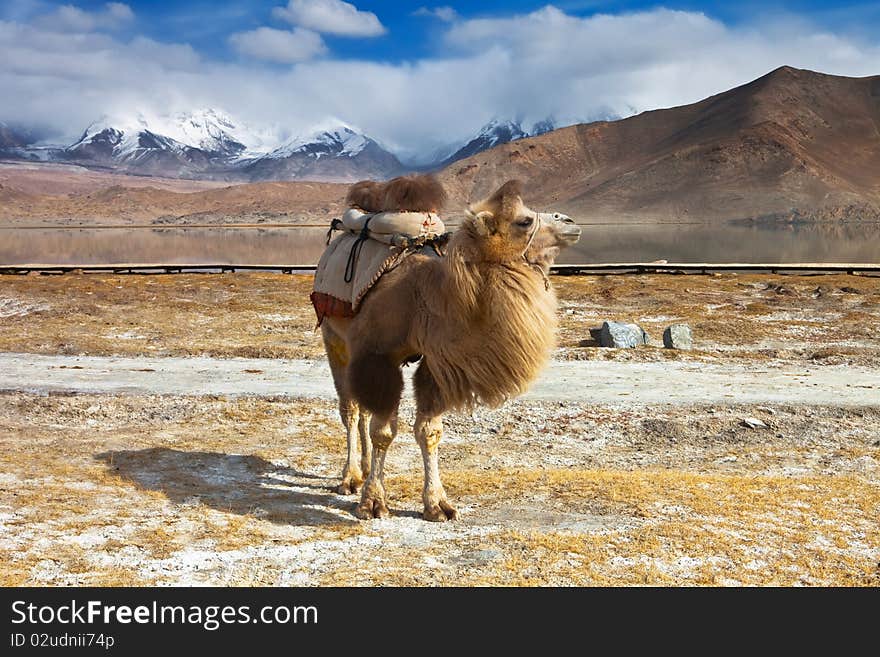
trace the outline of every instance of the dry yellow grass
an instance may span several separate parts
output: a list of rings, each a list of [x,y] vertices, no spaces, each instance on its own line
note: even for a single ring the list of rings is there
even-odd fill
[[[323,354],[319,333],[315,332],[315,316],[308,298],[312,283],[311,275],[245,274],[126,276],[79,275],[0,278],[0,297],[15,299],[33,312],[6,317],[0,326],[0,351],[103,355],[206,355],[227,357],[312,358]]]
[[[318,426],[327,432],[327,420],[312,416],[306,403],[279,404],[260,399],[181,401],[165,399],[122,398],[121,403],[99,397],[0,397],[0,471],[19,483],[0,483],[0,510],[13,513],[4,523],[8,536],[25,542],[5,558],[0,582],[9,585],[41,583],[34,568],[48,559],[61,578],[58,583],[117,585],[136,585],[151,581],[134,569],[121,568],[113,563],[126,550],[136,550],[143,560],[166,560],[195,543],[222,553],[276,540],[273,515],[283,515],[290,498],[281,490],[253,488],[243,501],[236,502],[234,485],[227,490],[221,483],[212,484],[207,474],[199,470],[199,463],[220,467],[243,465],[239,477],[249,477],[251,462],[226,453],[249,451],[252,429],[264,432],[264,456],[283,454],[288,435],[287,425],[296,419],[305,418],[295,435],[300,436]],[[137,478],[141,468],[159,474],[161,485],[150,486],[147,475]],[[268,460],[253,456],[254,477],[262,476],[259,468],[272,466]],[[161,469],[150,462],[155,455],[169,459],[176,467]],[[52,547],[31,548],[38,536],[52,536]],[[97,543],[89,550],[70,542],[80,536]],[[281,532],[281,539],[288,544],[303,539]],[[204,503],[186,503],[187,497],[203,495]],[[254,515],[264,505],[269,515]]]
[[[497,427],[452,416],[448,424],[459,435],[442,446],[443,474],[449,496],[464,510],[461,521],[440,527],[417,520],[422,483],[417,449],[406,434],[394,445],[387,485],[395,517],[390,523],[356,523],[350,514],[356,500],[331,493],[344,461],[344,440],[333,402],[250,398],[185,398],[146,396],[40,396],[4,394],[0,396],[0,585],[192,583],[243,584],[697,584],[879,585],[878,415],[872,409],[828,410],[800,418],[800,411],[595,409],[540,411],[547,426],[539,432],[528,417],[510,413]],[[598,276],[554,279],[561,302],[560,358],[698,359],[730,357],[872,364],[880,363],[880,339],[873,328],[880,313],[880,279],[841,276],[789,277],[753,276]],[[25,311],[0,321],[0,350],[48,353],[323,357],[308,298],[311,277],[256,273],[230,275],[1,277],[0,296]],[[617,352],[577,346],[602,319],[639,320],[657,340],[665,324],[690,322],[700,350],[688,354],[653,348]],[[765,418],[774,431],[751,432],[740,425],[745,413]],[[565,529],[571,520],[586,519],[586,525]],[[182,554],[199,566],[187,571]]]
[[[190,399],[133,397],[0,395],[0,512],[6,513],[0,584],[127,584],[194,582],[234,585],[298,582],[348,585],[747,584],[878,585],[876,566],[880,553],[880,484],[869,473],[819,475],[824,464],[799,477],[766,474],[767,465],[785,462],[808,465],[811,452],[797,443],[755,444],[732,442],[713,454],[737,454],[743,463],[735,474],[705,470],[713,461],[683,461],[670,467],[602,465],[602,459],[619,458],[622,447],[606,451],[594,469],[550,467],[539,462],[520,468],[485,468],[486,452],[463,440],[443,446],[444,480],[451,498],[468,510],[461,521],[441,528],[416,519],[422,485],[416,449],[405,436],[392,452],[393,470],[386,483],[396,518],[391,525],[355,522],[350,513],[356,500],[331,493],[343,461],[343,441],[332,403],[257,399]],[[880,449],[855,433],[833,450],[836,458],[880,462]],[[528,461],[529,442],[522,427],[510,427],[502,441]],[[177,563],[194,549],[209,565],[189,576]],[[667,446],[659,441],[629,450],[662,463]],[[627,434],[639,430],[644,420],[602,411]],[[832,420],[844,429],[860,417],[854,413]],[[566,530],[566,521],[588,518],[584,527]]]
[[[706,474],[677,470],[653,469],[630,471],[563,469],[503,469],[487,470],[458,469],[444,474],[444,484],[450,495],[469,496],[494,492],[509,497],[547,493],[562,502],[588,501],[592,504],[606,504],[610,509],[646,518],[656,505],[681,505],[700,515],[743,513],[761,514],[773,509],[792,507],[808,503],[817,517],[827,519],[846,507],[866,517],[880,517],[880,486],[852,476],[802,477]],[[418,476],[397,476],[389,478],[388,486],[400,491],[403,496],[420,492],[421,480]]]
[[[560,345],[575,353],[577,344],[586,338],[584,326],[597,326],[607,319],[638,322],[659,345],[663,329],[671,323],[687,323],[691,326],[697,350],[712,352],[719,347],[726,353],[754,358],[777,357],[807,359],[818,349],[824,349],[826,357],[839,356],[846,360],[876,363],[880,354],[880,342],[866,328],[877,323],[880,313],[880,278],[839,275],[802,276],[781,276],[766,274],[726,274],[717,276],[673,275],[629,276],[625,275],[562,277],[554,278],[564,312],[561,316]],[[680,359],[682,353],[666,350],[656,350],[650,357]],[[593,357],[612,356],[604,350],[585,350],[580,356]]]
[[[852,476],[802,477],[709,475],[679,471],[548,470],[457,471],[444,474],[447,491],[454,497],[502,498],[511,508],[512,518],[531,499],[549,499],[561,506],[587,507],[600,514],[618,514],[639,520],[631,527],[590,532],[542,531],[506,531],[484,539],[484,545],[503,551],[499,570],[466,574],[459,584],[551,585],[560,583],[582,585],[750,584],[769,585],[880,585],[880,568],[876,556],[880,550],[880,486]],[[419,489],[418,482],[401,476],[388,483],[391,488],[401,487],[408,496]]]
[[[150,276],[97,274],[0,278],[0,299],[13,299],[23,313],[6,316],[0,326],[0,351],[103,355],[207,355],[225,357],[318,358],[324,355],[309,298],[312,276],[254,272],[229,274],[190,274]],[[640,322],[659,345],[663,328],[674,321],[690,323],[700,351],[753,358],[775,357],[832,360],[877,362],[880,358],[880,337],[870,328],[880,320],[880,278],[835,275],[813,276],[781,276],[754,274],[717,276],[619,275],[552,278],[560,297],[560,358],[623,357],[606,351],[577,346],[590,337],[587,328],[608,319]],[[675,359],[690,357],[671,350],[646,349],[627,353],[626,358]]]

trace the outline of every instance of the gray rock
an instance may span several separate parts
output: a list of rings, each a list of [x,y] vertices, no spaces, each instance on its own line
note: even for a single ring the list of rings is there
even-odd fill
[[[664,348],[688,350],[692,348],[692,336],[690,327],[686,324],[675,324],[668,327],[664,330],[663,337]]]
[[[630,348],[648,344],[649,339],[645,331],[636,324],[632,324],[606,321],[602,325],[599,342],[601,347],[626,348]]]
[[[752,417],[748,417],[743,419],[743,424],[748,427],[754,429],[763,429],[768,428],[768,425],[759,419]]]

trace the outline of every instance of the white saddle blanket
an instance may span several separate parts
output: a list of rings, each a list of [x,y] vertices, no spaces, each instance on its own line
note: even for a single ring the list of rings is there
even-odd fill
[[[314,284],[314,292],[326,294],[351,304],[352,311],[356,312],[361,301],[368,291],[383,274],[392,269],[406,257],[407,250],[370,239],[363,240],[355,247],[359,236],[345,231],[332,241],[322,255],[317,266]],[[350,274],[349,280],[345,281],[347,268]],[[352,247],[356,249],[352,256]]]
[[[329,244],[320,258],[315,274],[314,291],[350,304],[352,313],[356,313],[363,298],[381,276],[395,267],[412,251],[401,247],[398,238],[433,237],[444,233],[445,227],[439,216],[433,213],[403,212],[387,212],[368,214],[351,207],[343,214],[342,223],[346,230]],[[365,227],[375,239],[362,239],[361,232]],[[319,311],[319,322],[322,315]]]

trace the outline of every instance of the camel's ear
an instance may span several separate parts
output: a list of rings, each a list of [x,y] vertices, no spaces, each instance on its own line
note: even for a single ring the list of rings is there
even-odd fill
[[[509,218],[516,216],[522,203],[522,186],[520,180],[509,180],[500,187],[490,198],[488,202],[499,209],[499,215]]]

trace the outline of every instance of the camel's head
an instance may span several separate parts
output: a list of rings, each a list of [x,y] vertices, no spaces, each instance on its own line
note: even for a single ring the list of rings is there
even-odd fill
[[[467,210],[467,217],[463,226],[476,238],[484,260],[492,262],[508,262],[524,257],[528,262],[548,271],[561,249],[578,241],[581,231],[571,218],[559,213],[537,213],[522,202],[520,182],[513,180],[504,184],[491,196],[470,206]]]
[[[537,265],[547,274],[562,249],[579,241],[581,233],[580,227],[575,224],[574,220],[564,214],[553,212],[551,213],[535,213],[541,222],[541,227],[525,254],[525,258],[530,264]]]

